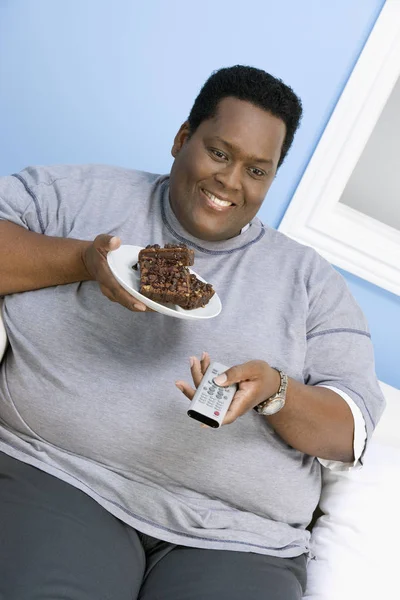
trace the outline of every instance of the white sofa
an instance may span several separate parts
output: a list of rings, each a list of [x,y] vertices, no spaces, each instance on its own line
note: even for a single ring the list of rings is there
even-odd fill
[[[387,400],[387,408],[376,430],[365,456],[364,467],[360,470],[353,470],[349,472],[333,472],[323,469],[323,486],[320,504],[323,514],[317,521],[312,531],[311,546],[314,556],[308,563],[308,588],[304,599],[309,600],[376,600],[399,597],[397,569],[398,541],[400,537],[400,520],[398,516],[400,507],[400,391],[385,384],[381,385]],[[6,348],[7,339],[1,316],[1,303],[0,299],[0,362]]]
[[[2,301],[0,297],[0,363],[1,361],[6,348],[7,343],[7,339],[6,332],[4,327],[1,313],[2,309]]]

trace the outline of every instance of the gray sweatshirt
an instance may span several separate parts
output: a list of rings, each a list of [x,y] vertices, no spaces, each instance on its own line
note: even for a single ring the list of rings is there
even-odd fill
[[[47,472],[84,491],[114,515],[143,533],[177,544],[196,547],[254,552],[285,557],[296,556],[308,550],[309,532],[305,529],[320,498],[321,468],[318,460],[291,447],[276,434],[265,418],[252,411],[220,430],[203,429],[186,415],[189,403],[174,385],[176,378],[190,381],[189,356],[209,352],[211,358],[229,366],[260,358],[307,385],[330,385],[348,394],[361,410],[369,439],[385,405],[374,372],[373,350],[365,319],[341,276],[314,251],[263,225],[256,217],[241,235],[225,241],[209,242],[194,238],[183,229],[169,206],[168,177],[105,166],[92,165],[29,168],[14,176],[0,178],[0,217],[46,235],[92,240],[101,232],[121,236],[123,243],[141,246],[183,241],[195,250],[195,271],[214,285],[224,307],[218,318],[202,321],[186,321],[155,313],[133,313],[103,297],[96,282],[77,283],[6,296],[3,310],[10,346],[0,370],[0,450]]]

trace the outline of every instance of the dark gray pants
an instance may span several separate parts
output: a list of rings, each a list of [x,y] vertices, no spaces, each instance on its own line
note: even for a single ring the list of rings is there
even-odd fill
[[[251,553],[199,549],[173,545],[141,534],[114,517],[83,492],[35,468],[0,453],[0,600],[243,600],[299,600],[304,590],[306,573],[304,556],[290,559],[275,558]]]

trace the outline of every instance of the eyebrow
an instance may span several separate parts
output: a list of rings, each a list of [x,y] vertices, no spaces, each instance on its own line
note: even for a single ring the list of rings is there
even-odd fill
[[[239,148],[233,144],[229,142],[218,136],[214,136],[214,139],[218,141],[224,145],[229,149],[234,152],[239,152]],[[248,159],[252,162],[273,165],[273,160],[270,159],[260,158],[253,155],[248,155]]]

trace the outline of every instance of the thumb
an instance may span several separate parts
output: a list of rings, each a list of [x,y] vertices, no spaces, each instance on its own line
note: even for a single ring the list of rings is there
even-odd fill
[[[215,384],[222,386],[226,386],[230,385],[234,383],[238,383],[247,378],[244,375],[243,370],[241,365],[240,365],[229,368],[225,372],[220,374],[216,377],[214,379]]]
[[[103,252],[107,252],[115,250],[121,245],[121,240],[119,237],[106,234],[100,234],[95,238],[94,242],[94,246],[99,250]]]
[[[111,236],[108,242],[108,249],[111,251],[115,250],[120,247],[121,243],[121,239],[120,238],[116,236]]]

